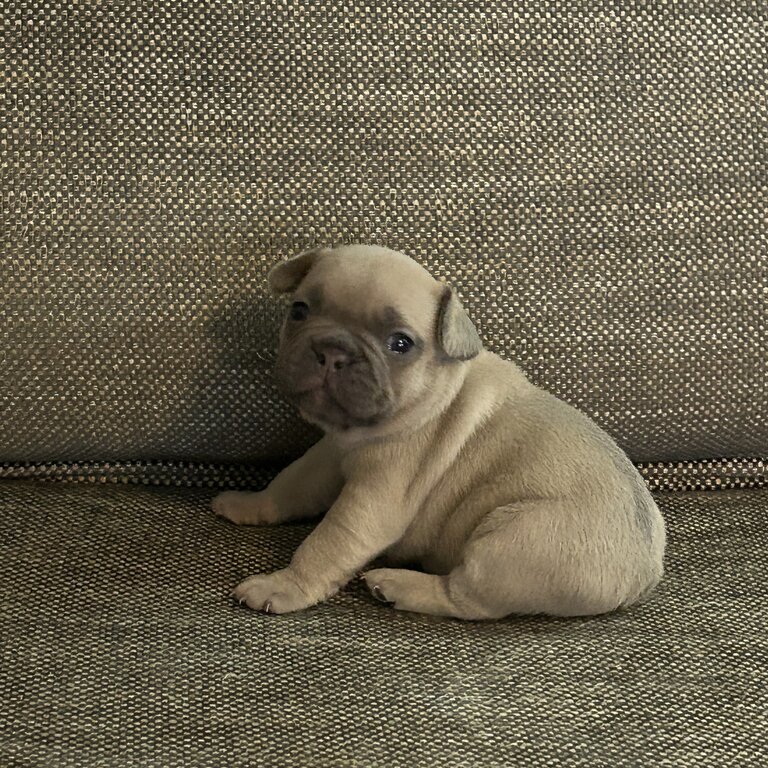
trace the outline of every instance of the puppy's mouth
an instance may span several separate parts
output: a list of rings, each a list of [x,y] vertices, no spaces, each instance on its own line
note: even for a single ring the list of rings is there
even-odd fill
[[[328,426],[344,430],[354,427],[369,427],[374,426],[384,420],[391,411],[391,407],[370,412],[357,412],[344,404],[342,398],[325,382],[319,385],[287,394],[289,399],[298,407],[302,415],[306,420],[317,423],[322,426]]]

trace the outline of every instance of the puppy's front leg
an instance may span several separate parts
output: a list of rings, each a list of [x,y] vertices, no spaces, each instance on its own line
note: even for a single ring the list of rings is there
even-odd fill
[[[266,575],[257,575],[243,581],[234,591],[234,597],[250,607],[268,613],[282,613],[304,609],[332,595],[366,564],[402,537],[413,517],[412,507],[402,497],[383,491],[381,487],[365,487],[358,483],[352,483],[345,487],[336,502],[324,518],[296,551],[288,568]]]
[[[337,497],[343,485],[339,453],[329,438],[324,437],[297,460],[280,472],[264,490],[257,492],[228,491],[218,495],[212,500],[212,509],[218,515],[240,525],[274,524],[313,517],[328,509]]]

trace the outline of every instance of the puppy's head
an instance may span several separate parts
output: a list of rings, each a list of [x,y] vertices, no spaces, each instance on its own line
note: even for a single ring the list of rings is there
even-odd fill
[[[462,368],[461,364],[477,355],[483,349],[479,336],[452,289],[434,279],[413,260],[399,253],[374,246],[350,246],[309,251],[272,268],[268,280],[273,293],[290,294],[291,305],[281,333],[276,376],[283,392],[299,408],[304,418],[328,431],[378,427],[418,409],[434,409]]]

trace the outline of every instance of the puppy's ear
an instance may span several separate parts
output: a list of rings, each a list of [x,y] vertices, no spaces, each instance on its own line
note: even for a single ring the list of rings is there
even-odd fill
[[[474,325],[467,314],[454,291],[447,285],[441,297],[437,320],[437,337],[438,343],[443,351],[449,358],[457,360],[468,360],[478,355],[482,349],[482,342]]]
[[[324,249],[316,248],[302,253],[273,267],[268,274],[267,279],[268,285],[273,294],[291,293],[295,291],[314,265]]]

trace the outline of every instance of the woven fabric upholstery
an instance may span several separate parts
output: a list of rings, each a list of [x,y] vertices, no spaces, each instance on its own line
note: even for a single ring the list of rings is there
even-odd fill
[[[227,597],[229,589],[245,575],[282,566],[310,528],[237,529],[208,511],[209,491],[0,482],[0,765],[48,768],[135,767],[232,768],[261,765],[271,768],[489,766],[660,766],[762,768],[768,763],[766,583],[768,492],[752,490],[659,495],[669,526],[667,576],[649,602],[624,612],[585,620],[513,619],[488,623],[464,623],[398,613],[372,600],[357,583],[329,602],[292,616],[266,617],[237,607]]]
[[[762,0],[584,1],[412,3],[29,0],[0,2],[0,574],[0,766],[39,768],[318,768],[474,766],[654,766],[762,768],[768,764],[766,656],[768,473],[768,5]],[[665,580],[646,604],[610,616],[572,620],[528,618],[481,624],[406,615],[379,605],[355,582],[327,603],[295,615],[267,617],[238,608],[227,593],[243,576],[284,566],[310,526],[239,530],[210,513],[213,487],[259,487],[316,436],[277,395],[271,377],[281,304],[264,292],[270,266],[310,246],[375,242],[405,251],[457,287],[488,348],[520,363],[532,379],[589,413],[627,449],[658,498],[670,531]]]
[[[266,270],[278,260],[316,243],[375,242],[406,251],[458,288],[488,347],[520,362],[533,379],[593,415],[639,461],[766,456],[766,288],[768,6],[763,2],[664,2],[404,3],[100,2],[65,0],[5,0],[1,9],[4,71],[0,126],[0,460],[8,462],[179,460],[236,462],[283,458],[298,453],[314,436],[276,396],[270,375],[279,306],[263,292]]]

